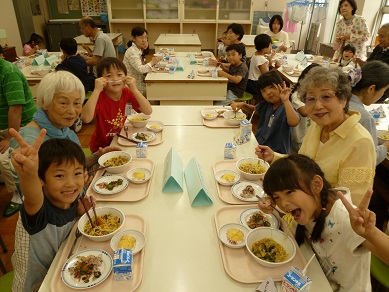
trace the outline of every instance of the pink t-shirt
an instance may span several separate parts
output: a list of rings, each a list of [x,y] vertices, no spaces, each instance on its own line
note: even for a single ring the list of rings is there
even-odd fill
[[[21,55],[26,56],[26,53],[30,52],[32,49],[32,48],[29,44],[25,44],[23,48],[23,54]]]

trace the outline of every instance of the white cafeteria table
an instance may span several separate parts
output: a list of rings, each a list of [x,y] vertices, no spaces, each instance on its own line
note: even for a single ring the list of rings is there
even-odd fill
[[[223,159],[225,143],[232,140],[239,128],[210,128],[203,126],[200,116],[200,107],[185,106],[171,107],[153,106],[152,120],[160,120],[167,125],[163,131],[163,144],[148,147],[148,156],[155,164],[155,170],[149,194],[144,200],[130,203],[124,202],[104,202],[104,205],[120,208],[124,213],[132,213],[140,215],[145,219],[147,224],[146,241],[143,270],[143,279],[137,291],[160,291],[179,292],[218,291],[229,292],[243,291],[252,292],[259,284],[244,284],[236,281],[229,277],[225,271],[223,266],[215,224],[214,217],[218,209],[227,205],[218,198],[212,167],[215,162]],[[210,196],[213,201],[213,205],[206,207],[191,207],[185,183],[183,193],[162,193],[162,184],[164,159],[172,146],[182,159],[184,169],[192,157],[196,158],[201,167],[210,192]],[[311,291],[331,291],[329,284],[315,258],[308,269],[308,275],[313,281]],[[237,146],[237,158],[254,156],[254,149],[257,144],[253,134],[250,142]],[[62,246],[55,259],[39,291],[48,291],[52,280],[54,267],[58,264],[59,256],[64,246]],[[302,245],[302,251],[308,262],[312,252],[310,246]],[[171,125],[171,117],[174,113],[180,121],[175,125]],[[135,157],[135,147],[122,147]],[[116,137],[112,144],[117,145]],[[98,202],[96,206],[101,206],[102,202]],[[97,285],[92,291],[98,288]]]
[[[199,38],[198,34],[160,34],[156,41],[155,40],[154,47],[156,53],[161,49],[174,49],[175,51],[182,52],[186,51],[195,52],[201,52],[201,42]]]

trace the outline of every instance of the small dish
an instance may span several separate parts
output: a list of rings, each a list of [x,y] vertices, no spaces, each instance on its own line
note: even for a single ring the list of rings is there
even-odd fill
[[[249,229],[246,227],[239,224],[234,223],[230,223],[221,227],[218,232],[218,236],[220,240],[221,240],[223,244],[231,248],[241,248],[245,246],[246,244],[246,239],[248,232],[249,234]],[[231,241],[232,240],[228,238],[227,232],[231,229],[235,229],[241,231],[243,234],[243,238],[242,240],[237,242]]]
[[[103,176],[96,180],[94,184],[92,186],[93,190],[97,193],[105,195],[109,195],[118,193],[122,191],[128,187],[128,181],[124,176],[118,175],[106,175],[108,176]],[[122,180],[122,184],[113,188],[114,189],[110,190],[106,188],[98,186],[100,184],[109,184],[109,183],[114,181],[118,181],[120,179]]]
[[[163,130],[164,126],[165,125],[161,122],[149,122],[146,126],[147,129],[153,132],[159,132]]]
[[[252,209],[247,209],[242,212],[240,216],[240,220],[241,224],[250,230],[252,230],[253,229],[248,226],[247,222],[254,213],[259,212],[264,216],[266,220],[270,223],[270,227],[277,229],[279,228],[280,224],[280,223],[277,217],[273,214],[266,214],[262,212],[259,208],[250,208]],[[258,227],[256,228],[260,228],[262,227]],[[262,226],[265,227],[267,226]]]
[[[239,181],[240,177],[241,176],[237,173],[233,171],[229,170],[219,170],[215,175],[215,180],[220,184],[226,186],[231,186]],[[229,175],[233,176],[232,180],[230,179],[232,178],[224,175]]]
[[[151,171],[145,168],[135,168],[130,170],[129,170],[126,175],[129,180],[133,183],[138,184],[144,183],[150,180],[151,176]]]
[[[197,70],[198,74],[209,74],[210,72],[211,71],[207,68],[200,68]]]
[[[212,110],[202,110],[201,113],[202,117],[206,120],[213,120],[217,118],[218,117],[218,113],[216,111]]]
[[[231,189],[233,196],[240,200],[250,202],[257,202],[258,200],[259,199],[255,196],[264,197],[265,194],[263,188],[258,184],[252,182],[242,181],[243,182],[238,182],[233,185]],[[253,195],[247,194],[247,198],[243,196],[244,189],[245,191],[247,187],[248,189],[250,185],[251,186],[252,194]]]
[[[152,132],[148,131],[143,131],[139,132],[133,133],[131,139],[137,142],[143,142],[148,143],[156,139],[156,134]]]
[[[110,244],[111,249],[114,251],[118,249],[118,244],[122,237],[126,235],[128,235],[134,237],[136,241],[135,244],[134,248],[132,250],[132,254],[135,255],[141,251],[145,245],[145,235],[141,232],[137,230],[124,230],[118,233],[111,239]]]

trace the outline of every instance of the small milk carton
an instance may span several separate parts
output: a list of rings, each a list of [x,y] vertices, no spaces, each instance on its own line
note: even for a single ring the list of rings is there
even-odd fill
[[[310,278],[303,274],[301,272],[298,268],[292,266],[292,268],[283,276],[282,285],[282,291],[285,292],[308,292],[312,283],[312,281]]]
[[[113,265],[114,280],[118,281],[131,280],[132,278],[132,269],[133,259],[132,250],[123,248],[115,251],[114,250]]]
[[[147,143],[143,142],[141,142],[136,145],[136,154],[137,158],[147,158],[147,151],[148,147]]]
[[[236,157],[236,144],[232,142],[227,142],[229,143],[226,143],[224,151],[224,159],[235,159]]]
[[[252,126],[252,124],[246,119],[240,123],[240,128],[238,134],[234,137],[234,141],[239,145],[243,144],[251,140]]]

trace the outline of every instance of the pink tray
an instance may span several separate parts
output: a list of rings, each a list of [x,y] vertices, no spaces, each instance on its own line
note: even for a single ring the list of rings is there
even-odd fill
[[[220,185],[215,179],[218,194],[219,198],[223,201],[229,204],[240,205],[254,204],[252,203],[254,202],[248,202],[237,199],[236,197],[232,195],[231,188],[233,186],[226,186]],[[236,168],[236,164],[237,160],[223,160],[216,162],[213,166],[213,170],[215,175],[219,170],[231,170],[239,174],[239,170]],[[254,181],[251,181],[258,184],[262,186],[263,183],[262,180],[258,180]],[[240,181],[247,181],[241,175],[241,177]]]
[[[277,268],[270,268],[261,265],[254,260],[245,247],[237,249],[226,247],[219,239],[219,245],[225,270],[230,277],[239,282],[244,283],[257,283],[265,281],[269,276],[276,281],[281,281],[285,273],[293,266],[303,269],[306,263],[306,261],[301,251],[290,232],[284,220],[280,220],[282,229],[292,238],[296,246],[296,254],[292,261],[284,265]],[[229,206],[223,207],[216,212],[215,219],[216,231],[218,232],[221,227],[228,223],[240,223],[239,219],[242,212],[247,209],[257,207],[256,205],[249,205],[247,206]]]
[[[133,279],[129,281],[115,281],[113,278],[113,271],[104,282],[87,290],[92,291],[133,291],[140,285],[142,278],[144,253],[145,247],[144,249],[133,257]],[[55,268],[54,275],[50,284],[51,291],[72,292],[76,290],[69,287],[62,282],[61,271],[63,266],[67,260],[67,256],[75,239],[75,231],[77,227],[77,222],[71,232],[62,253],[57,267]],[[101,249],[107,251],[113,258],[113,252],[110,247],[110,240],[103,242],[96,242],[82,236],[78,241],[72,254],[88,249]],[[133,229],[140,231],[146,235],[146,223],[142,216],[131,214],[126,214],[125,226],[122,227],[122,230]]]
[[[238,125],[236,126],[228,125],[223,116],[220,117],[220,116],[213,120],[207,120],[203,118],[203,124],[208,127],[215,128],[237,128],[240,126]],[[204,110],[231,110],[231,108],[229,107],[223,107],[218,108],[212,107],[214,108],[204,108]]]
[[[149,131],[146,127],[138,128],[134,128],[131,123],[127,123],[124,125],[128,126],[128,136],[129,138],[133,135],[131,134],[142,131]],[[160,144],[163,142],[163,130],[161,131],[154,134],[156,134],[156,138],[155,140],[148,143],[147,142],[148,146],[152,146]],[[139,143],[137,142],[130,141],[120,137],[119,136],[117,141],[119,145],[133,147],[137,147],[135,146]],[[126,134],[123,127],[120,133],[122,136],[126,136]],[[148,121],[151,122],[156,122],[154,121]]]
[[[110,195],[105,195],[97,193],[93,190],[92,186],[96,180],[100,178],[104,171],[104,170],[98,171],[95,176],[87,191],[87,195],[92,195],[98,201],[115,201],[131,202],[138,201],[144,199],[148,195],[151,184],[153,178],[154,170],[154,164],[152,160],[141,158],[135,158],[131,160],[129,167],[126,170],[118,174],[126,177],[127,172],[131,169],[136,168],[145,168],[151,171],[151,177],[149,181],[145,183],[139,184],[135,184],[129,181],[129,186],[124,190],[118,193]],[[105,174],[109,176],[109,173]]]

